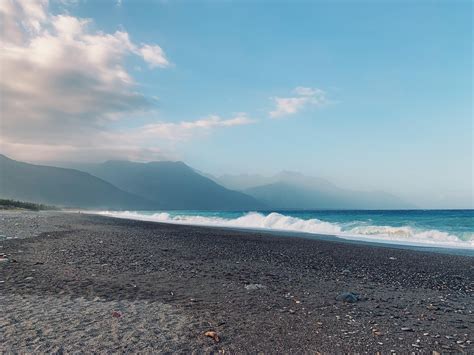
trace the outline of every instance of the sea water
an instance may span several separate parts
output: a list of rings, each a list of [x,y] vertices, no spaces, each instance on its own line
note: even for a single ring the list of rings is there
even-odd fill
[[[308,210],[302,211],[280,210],[276,211],[241,212],[207,211],[101,211],[96,213],[113,217],[178,224],[225,227],[255,230],[282,231],[287,232],[334,236],[345,239],[374,242],[406,245],[451,248],[474,249],[474,210],[320,210]]]

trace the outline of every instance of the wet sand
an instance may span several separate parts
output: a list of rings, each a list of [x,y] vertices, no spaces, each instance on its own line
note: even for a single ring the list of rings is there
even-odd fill
[[[75,351],[128,352],[249,352],[284,353],[307,352],[425,352],[473,352],[474,304],[474,257],[442,254],[360,244],[275,236],[268,234],[115,219],[75,213],[47,212],[0,212],[1,253],[6,256],[0,260],[0,351],[29,352],[71,352]],[[360,298],[355,304],[336,300],[341,292],[355,292]],[[211,329],[220,337],[218,342],[203,334]]]

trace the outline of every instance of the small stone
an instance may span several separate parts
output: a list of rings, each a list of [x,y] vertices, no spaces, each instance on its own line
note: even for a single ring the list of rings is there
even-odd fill
[[[379,336],[383,335],[383,332],[380,331],[376,328],[372,328],[372,332],[374,336]]]
[[[340,293],[336,298],[337,301],[340,301],[348,303],[354,303],[358,301],[359,301],[360,298],[359,298],[358,294],[351,292],[342,292],[344,293]]]
[[[249,285],[245,285],[244,288],[249,291],[257,290],[259,289],[263,289],[267,287],[261,284],[247,284]]]
[[[212,338],[217,344],[220,340],[220,337],[218,335],[215,331],[208,331],[203,334],[207,337],[208,337]]]
[[[401,330],[407,332],[413,332],[414,330],[412,328],[408,327],[402,327]]]

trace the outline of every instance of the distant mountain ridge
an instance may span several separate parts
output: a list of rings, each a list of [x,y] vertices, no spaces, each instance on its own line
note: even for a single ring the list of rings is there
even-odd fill
[[[270,177],[255,175],[225,175],[220,178],[216,178],[197,171],[182,162],[163,161],[144,163],[125,161],[109,161],[99,164],[66,164],[76,169],[29,164],[16,161],[0,155],[0,198],[14,199],[70,207],[104,209],[165,210],[253,210],[298,209],[396,209],[415,208],[395,196],[381,191],[361,192],[339,188],[325,179],[308,177],[298,173],[285,171]]]
[[[262,186],[280,182],[295,183],[295,184],[312,186],[319,185],[331,185],[330,181],[320,178],[306,176],[300,173],[284,170],[272,176],[265,176],[257,174],[243,174],[235,175],[227,174],[217,177],[212,177],[214,181],[228,188],[240,191],[260,186]]]
[[[382,191],[356,191],[340,188],[325,179],[305,176],[303,174],[287,171],[283,171],[273,176],[267,177],[256,175],[225,175],[215,180],[226,186],[236,188],[243,187],[242,191],[256,198],[275,209],[401,209],[414,208],[415,206],[405,202],[393,195]]]
[[[83,208],[100,208],[121,209],[125,208],[142,209],[148,209],[153,207],[152,203],[146,199],[121,190],[109,183],[87,173],[72,169],[30,164],[17,161],[0,154],[0,198],[6,198],[68,207]]]
[[[253,210],[265,208],[264,204],[254,198],[243,193],[227,189],[208,178],[200,174],[182,162],[161,161],[146,163],[139,163],[127,161],[108,161],[101,164],[89,164],[82,167],[87,172],[113,184],[123,190],[151,200],[156,204],[157,208],[166,209],[227,210]]]

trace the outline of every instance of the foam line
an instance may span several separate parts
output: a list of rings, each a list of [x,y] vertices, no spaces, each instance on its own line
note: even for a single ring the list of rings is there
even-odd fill
[[[164,212],[149,214],[135,212],[99,211],[98,214],[112,217],[177,224],[239,228],[248,229],[259,229],[277,231],[295,232],[325,235],[333,235],[346,239],[412,245],[421,245],[436,247],[474,249],[474,237],[471,233],[465,241],[449,233],[437,230],[418,230],[408,226],[399,226],[401,227],[370,225],[353,225],[357,223],[348,223],[353,227],[345,227],[341,224],[328,222],[317,219],[302,219],[273,212],[266,215],[255,212],[250,212],[236,218],[228,218],[182,214],[174,215]]]

